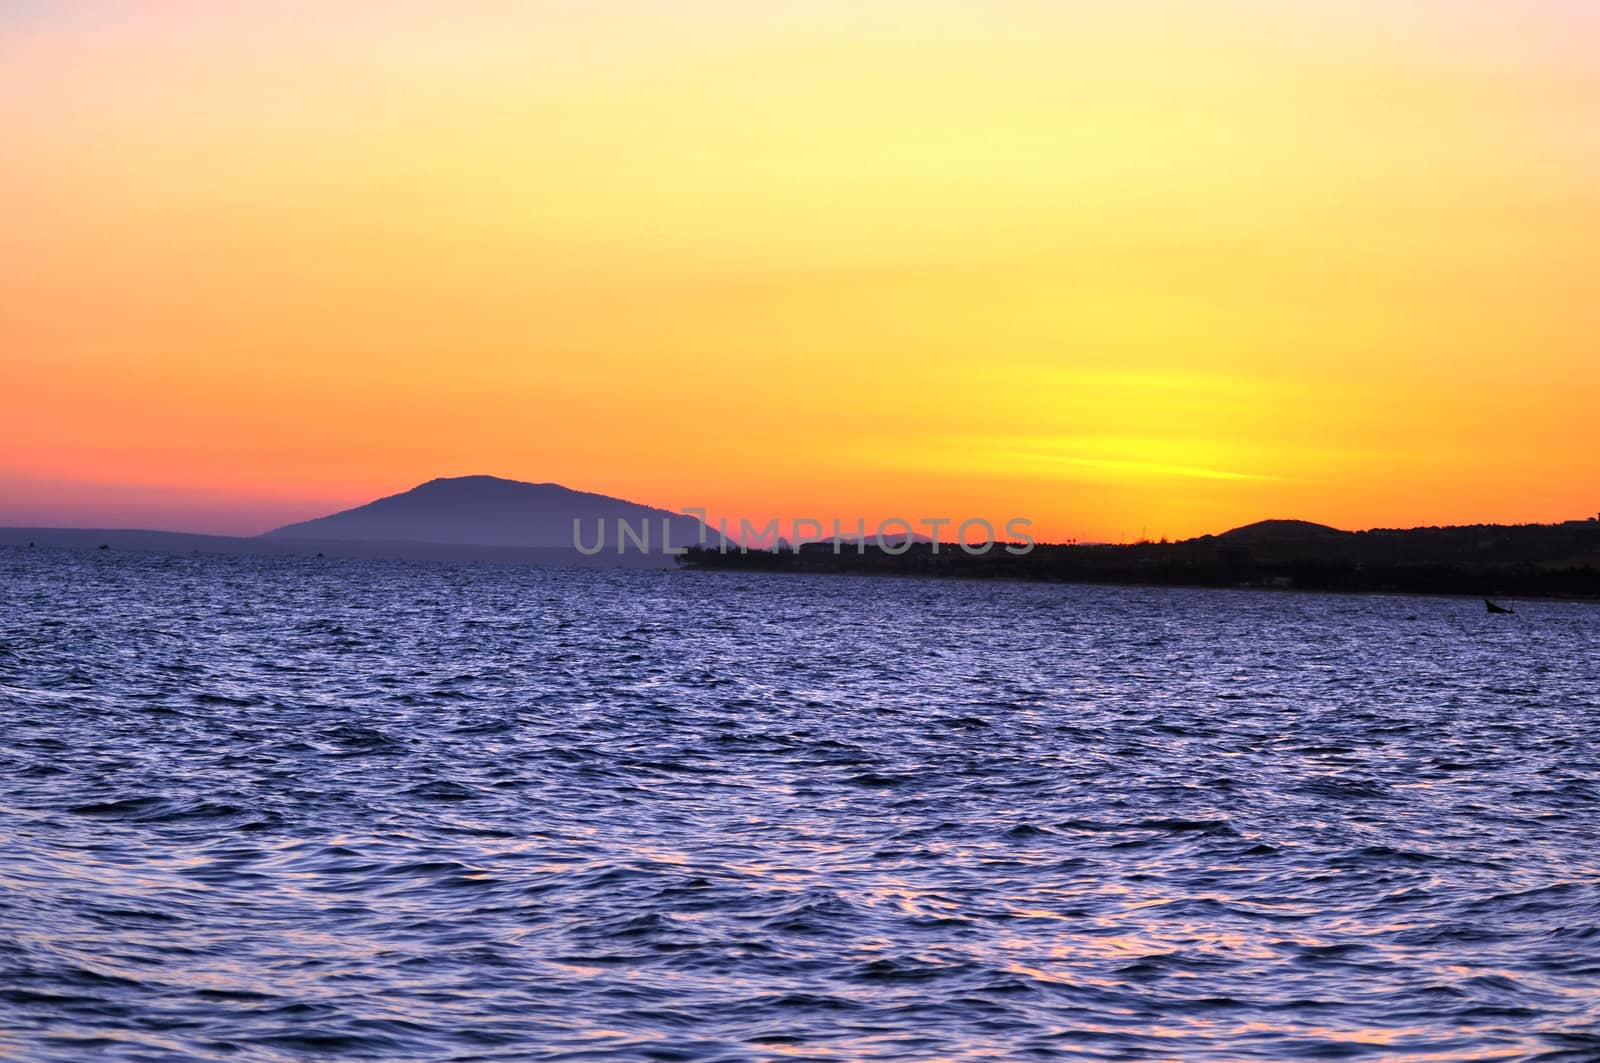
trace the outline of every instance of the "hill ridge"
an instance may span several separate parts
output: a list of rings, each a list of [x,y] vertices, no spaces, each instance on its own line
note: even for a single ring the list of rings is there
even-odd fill
[[[536,483],[483,474],[452,477],[437,477],[400,492],[321,517],[285,525],[263,533],[261,538],[339,541],[398,541],[455,545],[569,548],[574,547],[574,519],[580,522],[586,545],[593,545],[601,527],[606,531],[605,549],[615,551],[616,521],[627,521],[630,527],[650,526],[654,550],[665,526],[673,547],[688,546],[713,535],[695,518],[658,507],[550,482]]]

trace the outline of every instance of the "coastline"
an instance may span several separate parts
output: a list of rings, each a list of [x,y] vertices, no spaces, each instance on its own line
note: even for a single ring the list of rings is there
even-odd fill
[[[1232,533],[1169,544],[1089,545],[1040,545],[1024,556],[1007,554],[999,545],[986,555],[971,556],[946,543],[936,556],[928,544],[913,544],[901,554],[870,546],[860,554],[852,546],[835,555],[830,544],[818,543],[780,552],[691,548],[682,557],[640,553],[589,555],[557,547],[513,547],[411,542],[273,539],[126,529],[0,527],[0,548],[133,552],[172,556],[211,555],[407,561],[413,562],[811,575],[836,575],[1224,590],[1600,602],[1600,567],[1532,549],[1502,561],[1380,560],[1351,547],[1374,533],[1339,533],[1314,545],[1287,543],[1240,545]],[[1415,534],[1436,535],[1438,528],[1380,534],[1392,544]]]
[[[1383,557],[1384,550],[1359,550],[1361,533],[1337,533],[1352,539],[1316,547],[1286,543],[1250,548],[1219,536],[1168,544],[1040,546],[1021,556],[997,548],[976,557],[948,545],[936,555],[927,544],[917,544],[901,553],[889,553],[877,547],[834,553],[831,544],[808,544],[799,551],[738,553],[696,547],[678,561],[689,570],[835,575],[916,576],[925,578],[1327,593],[1600,601],[1600,567],[1534,549],[1508,560],[1464,560],[1444,555],[1416,560]]]

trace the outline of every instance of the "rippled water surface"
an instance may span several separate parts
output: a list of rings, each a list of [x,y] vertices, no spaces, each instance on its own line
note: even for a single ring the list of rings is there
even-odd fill
[[[21,1059],[1307,1059],[1600,1059],[1600,771],[1595,744],[1600,606],[1525,601],[1514,616],[1487,616],[1480,601],[668,572],[629,572],[0,549],[0,1056]]]

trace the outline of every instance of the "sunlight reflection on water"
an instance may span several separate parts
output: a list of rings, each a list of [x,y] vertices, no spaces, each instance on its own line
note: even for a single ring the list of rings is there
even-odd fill
[[[1527,601],[1513,617],[1488,617],[1478,602],[1205,591],[0,550],[1,824],[0,1051],[17,1059],[588,1058],[736,1059],[1299,1058],[1364,1054],[1387,1059],[1600,1058],[1600,815],[1593,739],[1600,607]]]

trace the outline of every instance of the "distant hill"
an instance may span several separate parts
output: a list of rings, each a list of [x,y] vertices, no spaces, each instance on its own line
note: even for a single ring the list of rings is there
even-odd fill
[[[602,523],[605,530],[605,553],[616,554],[619,518],[636,530],[649,526],[649,551],[661,553],[662,521],[668,521],[673,548],[696,545],[703,529],[700,520],[669,511],[599,494],[577,491],[552,483],[532,483],[479,475],[431,480],[409,490],[344,511],[268,531],[263,538],[329,541],[396,542],[526,548],[573,548],[574,520],[580,521],[583,545],[594,547]],[[707,532],[707,543],[716,542],[715,532]]]
[[[1289,519],[1273,519],[1260,521],[1221,533],[1215,537],[1225,542],[1242,543],[1272,541],[1325,541],[1343,539],[1355,534],[1324,525],[1308,521]]]

